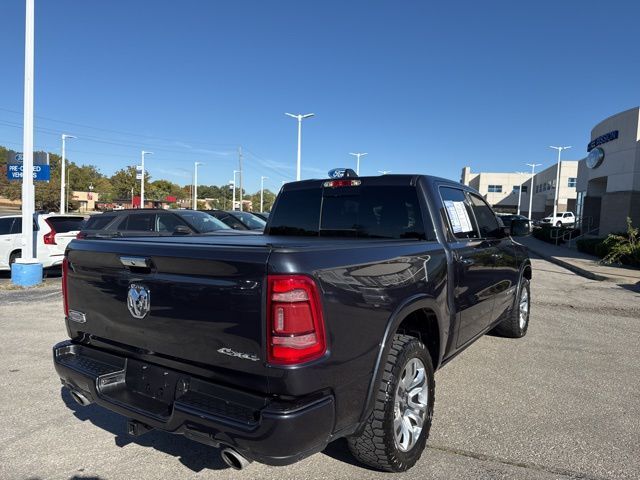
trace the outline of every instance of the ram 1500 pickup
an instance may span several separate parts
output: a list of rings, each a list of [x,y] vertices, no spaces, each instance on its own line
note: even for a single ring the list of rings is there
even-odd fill
[[[379,470],[404,471],[416,463],[425,446],[431,425],[435,388],[434,372],[490,330],[511,338],[525,336],[529,324],[531,266],[526,249],[511,238],[530,229],[518,219],[507,230],[477,191],[451,181],[423,175],[390,175],[358,178],[348,171],[342,178],[294,182],[282,186],[263,236],[205,236],[75,240],[68,247],[63,268],[64,308],[69,339],[52,347],[55,369],[69,393],[80,405],[94,403],[127,417],[128,432],[134,436],[153,429],[182,434],[193,440],[221,448],[221,456],[231,467],[242,468],[253,460],[273,465],[290,464],[324,449],[328,443],[344,436],[356,459]]]

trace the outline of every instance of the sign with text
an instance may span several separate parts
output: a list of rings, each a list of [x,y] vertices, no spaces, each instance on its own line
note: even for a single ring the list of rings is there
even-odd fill
[[[33,179],[36,181],[50,181],[50,166],[45,164],[43,165],[33,165]],[[23,164],[7,164],[7,176],[9,180],[22,180],[23,176]]]

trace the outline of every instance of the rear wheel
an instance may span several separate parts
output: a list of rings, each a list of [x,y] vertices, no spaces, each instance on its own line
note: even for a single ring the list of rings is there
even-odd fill
[[[522,277],[518,291],[518,297],[514,306],[509,316],[499,324],[494,329],[497,334],[505,337],[514,338],[520,338],[526,335],[529,323],[530,309],[530,283],[528,279]]]
[[[424,450],[431,426],[435,390],[434,373],[430,355],[423,343],[415,337],[399,334],[394,336],[392,346],[386,360],[382,378],[377,389],[374,408],[361,434],[348,439],[349,448],[356,459],[365,464],[380,470],[395,472],[405,471],[415,464]]]
[[[562,227],[562,223],[563,222],[559,221],[556,223],[556,227]]]

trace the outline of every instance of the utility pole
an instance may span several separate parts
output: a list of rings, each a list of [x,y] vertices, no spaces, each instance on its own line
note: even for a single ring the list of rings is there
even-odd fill
[[[193,210],[197,210],[197,185],[198,185],[197,181],[198,166],[203,165],[203,163],[195,161],[194,164],[193,188],[192,207]]]
[[[239,210],[243,212],[243,181],[242,160],[242,148],[241,145],[238,149],[239,172],[239,176],[240,196],[240,203]]]
[[[350,153],[350,155],[355,156],[357,157],[356,172],[357,176],[358,175],[360,174],[359,170],[360,162],[360,158],[363,156],[367,155],[369,153]]]
[[[315,113],[303,114],[297,114],[285,113],[285,115],[289,116],[298,120],[298,138],[297,157],[296,180],[299,181],[301,180],[301,142],[302,124],[302,120],[308,118],[313,117]]]
[[[263,200],[264,184],[264,180],[269,178],[265,176],[261,176],[261,184],[260,203],[260,212],[263,212],[264,210],[264,206],[263,208],[264,203]]]
[[[533,188],[533,182],[535,174],[535,167],[542,165],[543,164],[526,164],[526,165],[531,167],[532,169],[531,173],[529,198],[529,206],[528,217],[531,222],[532,220],[532,210]]]
[[[70,138],[73,139],[77,137],[71,135],[63,134],[61,135],[62,143],[61,173],[60,182],[60,214],[66,213],[66,196],[65,189],[67,185],[68,187],[68,182],[65,183],[66,169],[66,139]]]
[[[145,167],[144,163],[145,159],[145,155],[149,155],[154,153],[152,152],[142,151],[141,154],[141,168],[142,172],[141,177],[141,185],[140,204],[140,208],[144,208],[144,193],[145,173]]]
[[[556,182],[554,196],[553,213],[553,217],[552,224],[556,225],[555,224],[559,197],[559,187],[561,163],[561,151],[572,148],[571,146],[551,146],[548,148],[556,149],[558,152],[557,166],[556,177]]]

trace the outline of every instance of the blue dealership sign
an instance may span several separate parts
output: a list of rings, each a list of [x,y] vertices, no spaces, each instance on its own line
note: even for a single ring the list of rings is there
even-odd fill
[[[45,164],[46,165],[33,165],[33,179],[36,181],[50,181],[50,166]],[[23,165],[19,164],[7,164],[7,175],[9,180],[22,180],[23,174]]]

